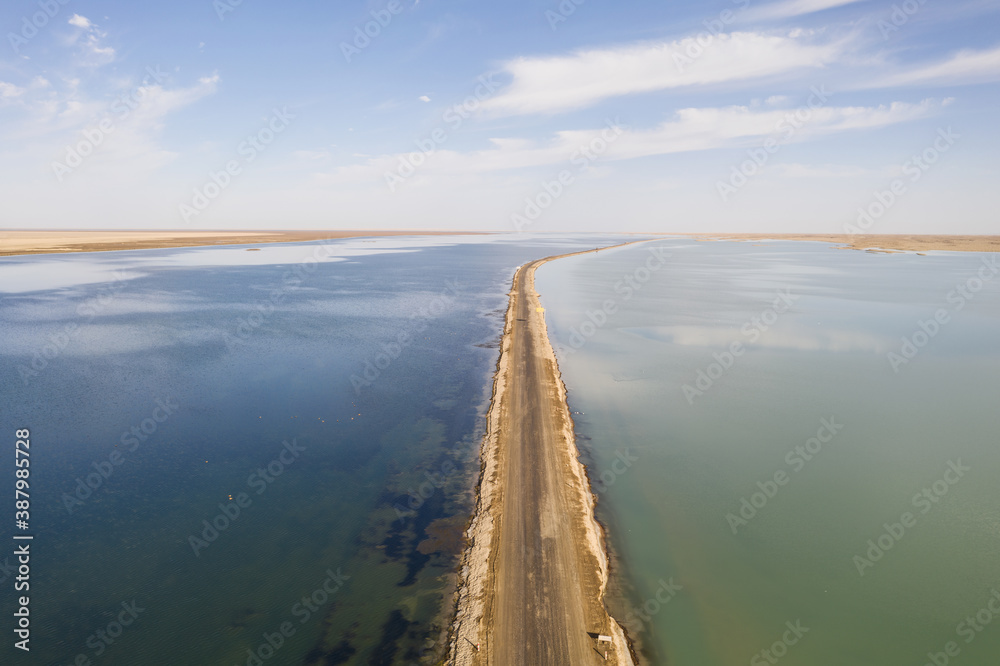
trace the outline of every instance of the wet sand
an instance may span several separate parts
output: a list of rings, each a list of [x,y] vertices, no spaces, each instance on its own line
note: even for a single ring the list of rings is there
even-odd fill
[[[493,664],[500,666],[570,664],[633,664],[625,634],[605,608],[604,595],[609,575],[603,532],[594,517],[594,499],[576,444],[564,386],[549,339],[538,294],[534,290],[534,270],[554,256],[523,265],[516,273],[510,297],[481,460],[480,484],[475,514],[467,534],[468,546],[463,556],[449,663],[458,665]],[[595,641],[598,634],[613,636],[612,646]]]
[[[701,240],[797,240],[827,242],[833,243],[846,249],[881,251],[910,251],[917,252],[936,251],[1000,252],[1000,235],[881,235],[869,234],[859,235],[837,234],[764,234],[760,233],[714,234],[678,234],[679,236],[692,237]]]
[[[335,239],[357,237],[412,235],[457,235],[471,232],[415,231],[369,231],[365,230],[307,231],[206,231],[202,232],[180,231],[50,231],[0,230],[0,256],[47,253],[98,252],[118,250],[147,249],[238,244],[255,244]]]

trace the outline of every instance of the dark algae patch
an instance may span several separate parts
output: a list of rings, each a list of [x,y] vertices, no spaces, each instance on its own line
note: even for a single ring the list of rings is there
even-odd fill
[[[407,621],[399,610],[393,610],[382,629],[382,637],[369,662],[370,666],[392,666],[396,654],[399,648],[397,643],[405,634],[411,623]]]
[[[321,637],[319,643],[310,650],[303,662],[304,666],[334,666],[348,662],[357,651],[350,641],[354,638],[353,632],[349,631],[331,648],[324,647],[325,635]]]

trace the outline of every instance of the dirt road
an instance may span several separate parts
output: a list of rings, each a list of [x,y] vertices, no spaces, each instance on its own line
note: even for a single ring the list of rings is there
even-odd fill
[[[600,529],[593,517],[593,500],[577,450],[563,385],[545,326],[543,312],[534,289],[534,269],[552,257],[527,264],[515,274],[496,386],[484,456],[480,514],[470,531],[480,547],[467,561],[467,571],[475,568],[475,558],[487,556],[487,566],[471,574],[483,578],[481,588],[467,585],[465,601],[482,601],[480,614],[460,597],[460,613],[452,655],[455,664],[578,666],[589,664],[631,664],[623,634],[604,608],[603,595],[607,579],[607,565]],[[596,642],[598,634],[614,636],[613,645]]]

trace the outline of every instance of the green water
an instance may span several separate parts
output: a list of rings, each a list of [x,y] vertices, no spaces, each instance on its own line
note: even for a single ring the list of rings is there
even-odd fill
[[[564,259],[539,268],[536,279],[597,497],[599,518],[608,526],[621,597],[610,604],[638,642],[647,663],[700,666],[751,664],[856,665],[995,664],[1000,656],[1000,595],[990,604],[994,590],[1000,590],[1000,386],[1000,275],[975,282],[987,254],[887,255],[836,250],[817,243],[699,243],[671,239],[655,243],[671,256],[653,260],[647,244]],[[907,362],[890,362],[890,351],[902,356],[903,336],[912,341],[921,324],[934,332]],[[946,324],[927,323],[945,309]]]

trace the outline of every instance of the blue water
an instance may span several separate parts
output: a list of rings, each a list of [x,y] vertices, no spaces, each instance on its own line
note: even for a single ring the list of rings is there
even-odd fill
[[[101,664],[349,664],[423,663],[442,647],[460,537],[472,505],[479,442],[513,270],[529,259],[621,241],[611,237],[461,237],[361,239],[249,247],[237,246],[0,258],[0,441],[9,447],[0,468],[13,494],[15,430],[30,428],[31,651],[27,658],[12,647],[13,579],[2,571],[4,634],[0,662],[63,664],[82,658]],[[12,561],[13,514],[2,522],[0,565]]]

